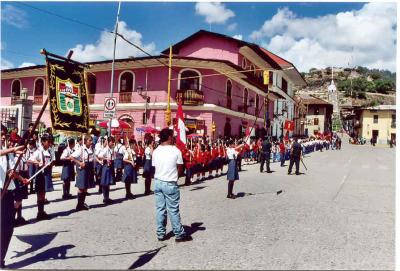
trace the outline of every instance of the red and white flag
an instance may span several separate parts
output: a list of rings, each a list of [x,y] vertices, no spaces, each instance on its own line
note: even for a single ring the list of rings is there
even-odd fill
[[[181,151],[185,149],[186,147],[186,129],[185,125],[184,120],[182,105],[181,103],[178,103],[178,107],[176,116],[177,120],[176,127],[175,125],[175,130],[177,134],[176,141],[176,145]]]
[[[244,143],[248,146],[250,146],[251,140],[250,138],[252,130],[252,127],[248,126],[247,127],[245,131],[246,142]]]

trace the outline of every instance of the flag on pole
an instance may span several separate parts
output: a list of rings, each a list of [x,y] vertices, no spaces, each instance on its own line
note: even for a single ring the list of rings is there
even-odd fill
[[[187,144],[186,137],[186,128],[185,126],[183,113],[182,104],[183,103],[179,102],[176,116],[177,120],[175,127],[176,132],[177,134],[176,141],[176,145],[182,152],[186,147],[186,142]]]
[[[53,129],[58,130],[78,132],[87,133],[89,128],[89,108],[84,76],[84,69],[76,64],[48,58],[46,59],[47,65],[48,93],[50,109],[50,113]]]
[[[293,131],[294,129],[294,121],[286,120],[285,122],[284,129],[288,131]]]
[[[252,127],[248,126],[247,127],[245,131],[246,140],[245,144],[248,146],[250,146],[251,141],[250,136],[252,131]]]

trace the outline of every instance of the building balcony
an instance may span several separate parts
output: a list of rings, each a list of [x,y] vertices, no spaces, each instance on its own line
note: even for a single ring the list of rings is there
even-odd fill
[[[32,104],[37,105],[42,105],[43,103],[43,97],[42,95],[40,96],[34,96],[34,103]]]
[[[131,103],[132,101],[132,93],[119,93],[119,103]]]
[[[177,101],[181,101],[183,105],[203,105],[204,103],[204,96],[203,92],[199,90],[187,89],[185,90],[177,90],[176,95],[176,99]]]

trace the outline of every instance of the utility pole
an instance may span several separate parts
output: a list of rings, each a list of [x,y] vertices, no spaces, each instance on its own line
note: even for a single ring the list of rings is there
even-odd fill
[[[113,58],[112,63],[111,78],[111,82],[110,93],[111,97],[113,97],[114,87],[114,80],[115,62],[116,45],[118,29],[119,17],[120,12],[121,2],[119,2],[118,7],[116,22],[114,30],[114,39]],[[109,136],[111,136],[111,124],[112,118],[110,118],[109,125]]]
[[[171,90],[171,81],[172,63],[172,46],[170,46],[169,55],[169,60],[168,79],[168,85],[167,87],[168,93],[167,108],[165,117],[167,126],[169,127],[171,124],[171,110],[170,106]]]

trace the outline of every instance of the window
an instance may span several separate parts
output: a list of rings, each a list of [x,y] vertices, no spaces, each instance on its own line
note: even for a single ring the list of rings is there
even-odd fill
[[[373,123],[376,124],[378,123],[378,115],[374,115],[373,118]]]
[[[19,99],[20,95],[21,88],[21,84],[20,80],[14,80],[12,83],[12,89],[11,93],[12,95],[10,96],[14,97],[18,97]]]
[[[230,109],[231,109],[232,103],[232,83],[229,79],[226,84],[226,89],[227,103],[226,107]]]
[[[314,118],[314,125],[319,125],[319,119],[318,118]]]
[[[200,74],[197,72],[193,70],[184,70],[180,75],[180,90],[200,90]]]
[[[394,128],[396,127],[396,116],[397,115],[393,114],[392,115],[391,127]]]
[[[35,81],[34,90],[34,96],[43,96],[44,90],[44,80],[40,78]]]
[[[282,89],[286,94],[288,90],[288,86],[287,82],[283,77],[282,79]]]
[[[248,89],[246,88],[244,89],[243,100],[243,104],[244,112],[247,113],[248,95]]]
[[[88,89],[87,88],[88,94],[95,94],[96,92],[96,84],[97,84],[96,80],[96,76],[94,74],[90,74],[88,73],[87,81],[87,85]],[[126,84],[125,81],[124,84]]]
[[[126,71],[121,74],[120,79],[119,88],[119,92],[132,92],[134,88],[133,86],[134,82],[134,75],[133,73],[129,71]]]

